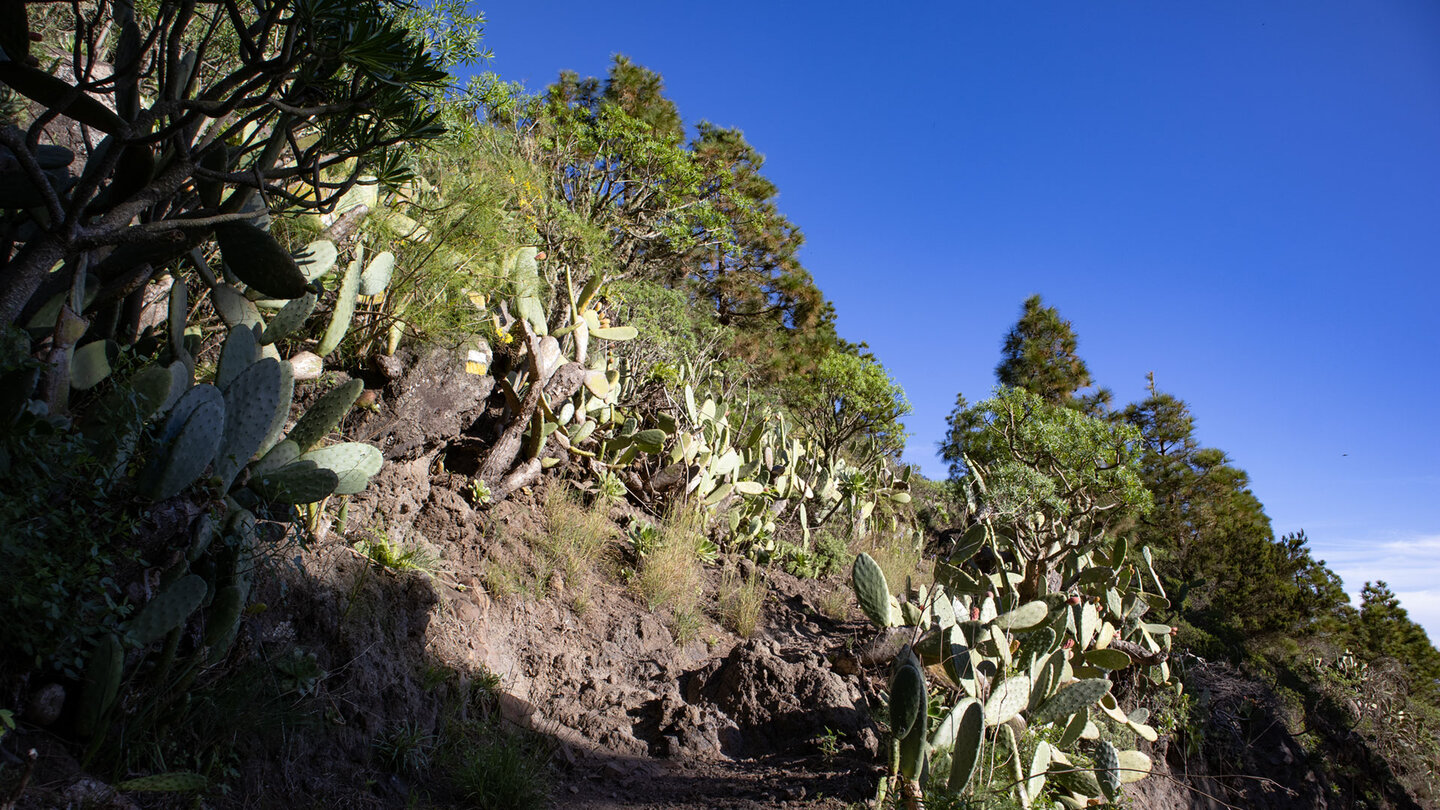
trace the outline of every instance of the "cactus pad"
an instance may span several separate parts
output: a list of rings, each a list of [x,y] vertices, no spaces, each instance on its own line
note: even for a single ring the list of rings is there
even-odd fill
[[[368,444],[349,442],[326,447],[307,453],[301,457],[301,461],[309,461],[334,473],[338,479],[332,494],[346,495],[359,493],[363,490],[372,476],[379,471],[383,463],[383,456],[378,449]]]
[[[234,221],[215,226],[215,235],[228,269],[249,287],[271,298],[292,299],[305,295],[309,287],[309,281],[299,268],[295,260],[271,234],[248,222]]]
[[[239,472],[257,451],[266,437],[281,405],[282,362],[268,358],[252,364],[225,389],[226,417],[222,442],[215,459],[214,475],[219,478],[221,491],[227,491]]]
[[[1022,632],[1030,630],[1043,624],[1048,614],[1048,607],[1044,601],[1036,600],[1024,604],[996,618],[995,623],[997,627],[1003,630],[1015,632]]]
[[[999,684],[992,692],[984,704],[984,718],[987,726],[996,726],[1004,723],[1021,712],[1028,704],[1032,685],[1028,675],[1020,674],[1007,679]]]
[[[309,450],[336,427],[358,397],[363,388],[363,382],[357,378],[331,390],[317,400],[302,416],[286,438],[294,442],[302,453]]]
[[[264,473],[258,473],[252,477],[250,487],[267,500],[291,504],[313,503],[331,494],[339,483],[339,477],[333,471],[323,468],[311,461],[297,461],[278,469]]]
[[[181,578],[159,593],[144,606],[136,617],[129,622],[128,633],[141,646],[145,646],[161,638],[174,629],[181,626],[202,602],[206,594],[208,587],[204,579],[193,573]]]
[[[889,590],[883,571],[875,560],[867,554],[861,553],[856,558],[852,568],[852,586],[862,611],[873,623],[882,628],[892,625]]]
[[[1120,764],[1117,751],[1113,744],[1106,740],[1102,740],[1096,745],[1095,758],[1095,772],[1096,778],[1105,796],[1109,800],[1114,801],[1120,792],[1121,783]]]
[[[1110,691],[1111,683],[1102,677],[1077,681],[1062,688],[1042,704],[1032,716],[1038,722],[1048,722],[1060,719],[1084,710],[1098,701]]]
[[[316,308],[317,296],[310,291],[303,295],[287,302],[266,325],[260,342],[264,345],[270,345],[284,338],[304,325]]]
[[[224,428],[225,412],[223,395],[214,386],[200,385],[189,389],[173,409],[162,435],[167,442],[163,454],[157,457],[144,489],[147,495],[155,500],[163,500],[174,496],[195,481],[210,463],[219,447]]]

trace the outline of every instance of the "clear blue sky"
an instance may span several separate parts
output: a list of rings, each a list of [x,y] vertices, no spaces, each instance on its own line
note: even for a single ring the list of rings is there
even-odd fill
[[[781,188],[780,209],[806,232],[803,261],[837,308],[842,336],[867,343],[910,395],[910,459],[933,477],[944,473],[934,451],[957,391],[974,401],[990,390],[1001,341],[1028,295],[1039,292],[1073,322],[1092,375],[1125,402],[1143,397],[1146,373],[1192,406],[1202,443],[1224,449],[1250,474],[1278,534],[1303,528],[1354,594],[1367,579],[1387,579],[1415,618],[1440,641],[1440,278],[1440,5],[1430,0],[1243,2],[794,3],[529,2],[484,5],[493,71],[538,90],[564,69],[601,76],[617,52],[661,73],[685,120],[739,127],[767,158],[765,173]]]

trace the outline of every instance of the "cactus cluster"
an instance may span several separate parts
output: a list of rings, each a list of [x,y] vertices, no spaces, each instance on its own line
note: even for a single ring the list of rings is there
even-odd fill
[[[852,585],[862,611],[880,631],[908,628],[914,641],[898,654],[890,684],[891,777],[916,802],[924,791],[915,774],[942,772],[926,764],[948,760],[948,789],[955,793],[985,794],[996,785],[1011,792],[1022,807],[1031,808],[1043,792],[1067,809],[1115,799],[1123,783],[1142,779],[1150,769],[1149,757],[1137,750],[1118,750],[1100,728],[1151,741],[1158,738],[1144,710],[1125,713],[1111,693],[1111,673],[1139,668],[1151,685],[1175,688],[1166,659],[1171,643],[1170,627],[1143,621],[1149,607],[1166,604],[1162,595],[1147,593],[1125,540],[1098,545],[1094,551],[1062,560],[1059,588],[1025,601],[1018,590],[1024,575],[1003,565],[987,573],[971,562],[986,548],[993,559],[1006,560],[1005,538],[986,522],[973,526],[936,567],[936,584],[893,594],[879,566],[867,554],[858,555],[852,567]],[[938,692],[948,695],[950,706],[917,735],[909,711],[915,695]],[[1009,773],[983,785],[976,782],[985,753],[1008,763]],[[1020,756],[1025,749],[1034,749],[1028,763]]]

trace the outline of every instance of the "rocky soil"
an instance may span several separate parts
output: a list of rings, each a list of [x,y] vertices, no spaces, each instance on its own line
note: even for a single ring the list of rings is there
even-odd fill
[[[872,797],[880,772],[880,737],[870,712],[878,706],[883,673],[857,671],[847,653],[875,636],[857,612],[840,621],[821,611],[821,597],[844,582],[816,582],[762,569],[769,590],[757,634],[742,639],[710,620],[682,644],[661,612],[653,612],[613,576],[588,584],[584,601],[565,597],[573,584],[552,576],[545,597],[493,594],[485,588],[486,568],[501,554],[523,553],[503,539],[540,531],[542,491],[524,491],[494,508],[476,509],[468,484],[503,401],[488,377],[465,374],[450,354],[434,352],[393,367],[379,365],[367,384],[377,393],[374,410],[351,416],[346,434],[381,447],[389,463],[349,508],[345,526],[327,525],[311,546],[277,548],[243,627],[241,640],[222,673],[232,677],[252,671],[287,679],[280,721],[266,726],[260,705],[230,706],[250,720],[233,740],[227,791],[205,800],[210,807],[382,808],[447,804],[447,796],[426,779],[398,775],[380,765],[376,743],[401,728],[436,735],[451,711],[488,711],[540,738],[551,759],[545,777],[554,806],[572,808],[845,808]],[[1239,790],[1195,770],[1174,746],[1155,751],[1160,773],[1134,791],[1132,808],[1326,807],[1324,794],[1288,739],[1269,731],[1251,743],[1276,777]],[[21,807],[121,807],[181,805],[175,798],[138,799],[83,776],[71,752],[54,739],[32,732],[23,742],[40,750],[42,760]],[[440,560],[435,576],[377,570],[353,546],[378,532]],[[751,571],[750,562],[731,556],[706,569],[704,604],[714,604],[723,570]],[[1239,711],[1247,699],[1216,687],[1216,712]],[[500,685],[482,705],[464,699],[494,675]],[[623,523],[634,515],[624,506],[610,516]]]

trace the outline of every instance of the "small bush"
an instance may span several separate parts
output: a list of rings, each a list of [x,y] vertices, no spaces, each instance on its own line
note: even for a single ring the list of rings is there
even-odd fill
[[[631,580],[631,587],[652,611],[668,607],[674,611],[693,610],[698,604],[703,585],[700,556],[706,539],[700,530],[697,517],[683,513],[671,517],[661,528],[661,535],[653,550],[639,561],[639,568]]]

